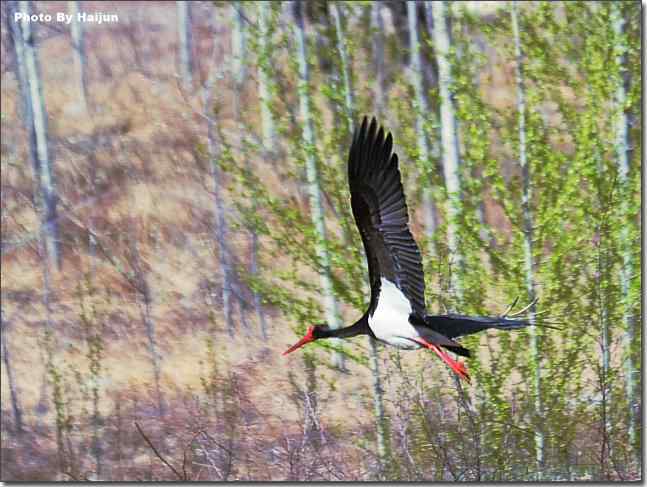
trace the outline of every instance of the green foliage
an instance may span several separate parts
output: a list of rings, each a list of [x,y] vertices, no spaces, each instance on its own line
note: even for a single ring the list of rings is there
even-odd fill
[[[533,431],[540,427],[546,434],[547,471],[570,464],[584,446],[581,434],[603,415],[613,423],[608,440],[613,455],[625,454],[617,441],[626,423],[621,386],[608,386],[624,380],[616,362],[603,369],[599,346],[603,330],[609,328],[608,347],[616,351],[622,337],[622,304],[636,306],[639,286],[633,278],[629,293],[623,297],[618,279],[624,253],[638,246],[620,242],[621,228],[629,228],[629,242],[638,243],[639,151],[632,151],[632,169],[626,183],[619,184],[614,124],[619,110],[632,112],[638,121],[639,84],[636,13],[628,3],[622,5],[628,24],[620,39],[612,29],[610,4],[538,2],[520,5],[520,26],[526,93],[526,145],[533,191],[530,206],[534,221],[533,256],[542,312],[563,324],[559,331],[544,328],[542,316],[538,320],[541,360],[530,360],[528,331],[467,337],[461,341],[469,348],[484,351],[469,362],[476,386],[469,394],[457,391],[453,401],[474,400],[474,409],[457,410],[455,429],[444,431],[446,448],[462,435],[477,438],[478,478],[497,480],[519,478],[519,462],[532,464],[534,457]],[[509,10],[501,7],[487,24],[463,6],[457,6],[452,24],[453,91],[461,146],[461,209],[458,219],[459,245],[465,265],[453,269],[446,245],[446,216],[441,212],[441,224],[433,237],[436,255],[425,255],[429,301],[450,308],[446,293],[451,273],[457,273],[464,290],[461,312],[487,314],[499,312],[525,289],[523,252],[522,177],[515,162],[518,156],[517,114],[513,107],[501,109],[484,96],[486,77],[493,54],[482,50],[474,39],[483,38],[505,64],[513,61]],[[278,194],[259,178],[231,164],[237,191],[253,192],[265,217],[241,212],[247,223],[269,238],[266,255],[278,258],[277,250],[289,256],[290,264],[270,277],[257,277],[251,284],[297,323],[309,323],[321,313],[313,278],[322,269],[316,253],[316,233],[302,210],[303,144],[298,130],[282,130],[281,137],[291,163],[280,167],[285,194]],[[311,84],[319,91],[311,108],[315,122],[316,146],[304,148],[317,159],[330,238],[326,245],[331,255],[336,296],[360,312],[367,303],[363,254],[349,209],[344,169],[350,129],[345,122],[344,93],[339,56],[330,56],[325,65],[330,72],[313,69]],[[395,74],[391,80],[388,102],[396,144],[412,217],[418,214],[422,187],[430,174],[437,205],[445,208],[447,198],[441,172],[406,163],[421,160],[416,148],[415,111],[411,109],[412,89],[406,76]],[[435,472],[439,481],[446,477],[451,461],[441,458],[437,420],[426,411],[427,398],[433,397],[441,403],[452,398],[438,383],[422,380],[423,394],[410,404],[414,427],[408,440],[413,461],[394,460],[400,472],[408,471],[411,479],[425,478],[421,471]],[[537,425],[532,390],[528,385],[539,367],[543,380],[544,422]],[[621,76],[617,59],[624,53],[629,78],[625,107],[614,107],[613,101]],[[370,43],[349,35],[348,49],[351,59],[370,59]],[[358,114],[374,107],[369,90],[357,90]],[[272,74],[295,87],[296,63],[291,61],[283,75]],[[362,8],[344,3],[347,29],[352,15],[362,16]],[[335,45],[334,28],[325,25],[319,30],[330,47]],[[506,222],[495,226],[487,219],[493,208],[502,212]],[[424,114],[427,133],[437,140],[433,114]],[[608,395],[602,411],[591,398],[601,393]],[[429,105],[437,110],[437,90],[432,87]],[[394,49],[388,49],[384,57],[398,63]],[[456,447],[457,457],[474,454]],[[598,370],[599,380],[591,380],[590,370]],[[403,401],[408,396],[402,388],[396,394]],[[398,42],[391,36],[386,39],[388,46]],[[355,68],[352,84],[360,83]],[[425,239],[418,235],[422,248],[427,248]],[[362,354],[351,354],[362,364]],[[635,126],[629,132],[637,140]],[[273,96],[275,108],[282,103]]]

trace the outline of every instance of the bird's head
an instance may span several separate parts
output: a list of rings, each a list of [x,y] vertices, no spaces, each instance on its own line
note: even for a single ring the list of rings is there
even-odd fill
[[[324,324],[316,324],[309,327],[304,337],[296,343],[283,353],[284,356],[311,342],[321,338],[327,338],[331,330],[328,325]]]

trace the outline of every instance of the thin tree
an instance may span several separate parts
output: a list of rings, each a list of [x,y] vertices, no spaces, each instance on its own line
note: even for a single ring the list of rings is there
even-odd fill
[[[329,3],[329,8],[335,24],[336,39],[337,45],[337,50],[340,55],[342,76],[344,85],[344,104],[349,127],[352,131],[354,116],[354,108],[353,93],[351,87],[351,78],[350,73],[349,58],[346,41],[342,25],[343,22],[341,5],[334,1]]]
[[[384,406],[384,394],[379,363],[379,345],[375,339],[370,338],[369,362],[373,379],[373,404],[376,421],[377,451],[380,470],[380,479],[385,477],[387,466],[393,463],[390,461],[391,452],[390,437],[388,429],[388,424]],[[375,66],[376,80],[376,93],[375,100],[377,117],[382,120],[385,114],[386,100],[384,50],[384,26],[381,11],[381,6],[379,2],[373,2],[371,12],[371,26],[373,30],[372,40],[373,48],[373,61]]]
[[[241,97],[243,93],[247,69],[246,60],[246,35],[244,17],[244,4],[240,2],[232,2],[233,28],[232,32],[233,64],[232,75],[234,82],[233,100],[234,104],[234,114],[241,136],[242,151],[246,169],[251,171],[247,149],[246,137],[247,129],[244,122],[241,104]],[[253,226],[247,226],[250,234],[250,260],[249,273],[254,278],[258,273],[258,259],[259,237]],[[263,339],[267,339],[267,326],[259,292],[252,291],[254,307]],[[247,329],[242,293],[238,290],[239,307],[243,326]],[[257,211],[257,203],[255,195],[251,196],[251,210],[254,215]]]
[[[78,20],[78,15],[81,10],[81,2],[77,0],[70,0],[68,3],[68,11],[72,18],[70,25],[71,37],[76,78],[77,90],[81,106],[84,112],[88,113],[87,90],[87,62],[85,48],[85,31],[84,22]],[[91,258],[91,272],[94,273],[96,265],[96,243],[93,236],[94,232],[95,210],[93,205],[89,210],[88,225],[89,230],[88,235],[88,247]],[[90,170],[89,178],[92,194],[96,194],[97,168],[97,161],[93,151],[88,152]]]
[[[378,344],[373,338],[369,338],[370,347],[369,352],[369,364],[372,375],[373,406],[376,425],[376,435],[378,466],[378,479],[384,478],[385,470],[389,462],[388,458],[390,449],[386,418],[384,407],[384,393],[381,383]],[[354,130],[354,119],[355,115],[354,96],[351,79],[350,66],[351,61],[346,39],[346,33],[343,27],[343,17],[342,6],[336,2],[330,2],[329,7],[334,20],[336,47],[339,54],[341,75],[344,86],[344,107],[348,121],[348,129],[351,134]],[[377,76],[381,80],[377,83],[384,83],[383,62],[377,69]],[[383,52],[377,53],[374,46],[374,56],[379,59],[383,59]],[[380,30],[374,33],[373,38],[384,35]],[[383,96],[384,89],[383,85],[378,88],[378,92]],[[379,49],[383,49],[383,39],[381,45],[378,41]],[[383,106],[383,101],[378,101],[379,106]],[[382,117],[382,113],[378,111],[378,117]],[[375,2],[372,9],[376,8]]]
[[[28,135],[28,148],[32,165],[33,185],[33,191],[37,201],[40,190],[40,173],[33,116],[30,88],[26,68],[26,60],[24,52],[24,44],[21,26],[21,22],[13,22],[14,15],[18,12],[18,2],[11,1],[7,3],[7,16],[10,27],[10,39],[14,49],[16,77],[18,81],[21,99],[21,113],[23,124]]]
[[[533,256],[533,219],[531,202],[532,196],[531,176],[526,147],[526,93],[523,66],[523,53],[520,36],[517,1],[512,1],[511,6],[511,17],[515,51],[515,74],[518,120],[519,162],[522,172],[523,187],[522,194],[522,202],[524,245],[524,264],[526,280],[526,289],[530,302],[534,303],[536,296],[535,267]],[[545,459],[545,440],[542,425],[543,409],[541,377],[540,343],[536,327],[529,327],[531,350],[534,372],[534,407],[536,414],[535,435],[535,454],[536,466],[539,479],[542,477]],[[528,312],[529,321],[534,324],[536,317],[536,311],[533,303]]]
[[[37,170],[40,193],[39,197],[41,216],[41,233],[45,244],[46,258],[51,268],[60,270],[61,261],[59,239],[59,228],[57,218],[57,203],[58,199],[54,175],[53,161],[49,150],[47,120],[47,113],[44,101],[37,49],[35,45],[35,34],[32,29],[32,22],[22,22],[20,28],[22,35],[22,46],[16,49],[16,54],[24,56],[20,63],[24,65],[27,84],[29,88],[29,101],[32,118],[33,130],[30,126],[27,131],[34,132],[33,142],[36,146],[29,151],[37,157],[33,165]],[[19,10],[28,17],[31,13],[29,1],[19,1]]]
[[[247,48],[245,24],[244,19],[244,7],[242,2],[238,1],[231,2],[232,34],[232,74],[236,88],[242,87],[246,77],[247,66],[245,60]]]
[[[258,40],[259,44],[258,77],[259,95],[261,106],[261,117],[263,149],[266,155],[271,155],[274,151],[276,133],[271,108],[271,95],[270,82],[272,74],[271,54],[270,21],[271,6],[270,2],[263,1],[257,2],[259,14],[259,27]]]
[[[203,115],[207,123],[207,153],[209,160],[208,167],[213,184],[214,224],[213,228],[214,238],[217,244],[219,269],[222,274],[222,307],[224,320],[230,337],[234,337],[234,325],[232,315],[232,285],[234,277],[234,271],[231,260],[231,256],[227,241],[229,231],[225,212],[223,179],[222,170],[219,163],[221,154],[220,147],[218,143],[216,121],[213,114],[215,81],[223,74],[216,68],[215,57],[218,41],[214,39],[214,45],[212,61],[208,68],[209,72],[202,89]],[[212,7],[213,22],[216,23],[216,10]]]
[[[183,86],[187,90],[192,86],[193,68],[192,45],[190,2],[182,0],[176,2],[177,14],[178,44],[179,61],[180,73]]]
[[[307,55],[306,38],[302,3],[298,1],[292,1],[292,12],[295,25],[295,32],[299,72],[298,81],[298,93],[301,121],[303,125],[304,152],[306,168],[307,189],[310,203],[311,219],[317,235],[316,252],[319,260],[321,284],[326,318],[330,328],[337,328],[341,326],[337,302],[334,295],[331,271],[331,260],[326,244],[326,233],[324,211],[318,173],[313,121],[310,106],[309,68]],[[333,356],[333,364],[343,370],[344,364],[343,354],[335,352]]]
[[[620,212],[623,223],[620,230],[620,246],[622,257],[620,272],[620,283],[623,305],[623,319],[625,327],[625,345],[627,352],[625,363],[625,375],[626,393],[629,409],[628,435],[630,444],[637,456],[636,461],[640,464],[640,449],[637,443],[637,432],[639,425],[639,402],[636,392],[636,379],[639,374],[635,361],[634,344],[637,334],[637,329],[630,289],[632,270],[632,248],[630,238],[630,225],[628,221],[630,214],[628,208],[629,196],[622,197]],[[630,151],[629,132],[630,122],[628,114],[625,108],[627,101],[627,86],[629,81],[626,56],[625,21],[620,5],[614,2],[611,6],[611,12],[614,34],[616,38],[616,67],[619,71],[615,99],[617,114],[615,121],[616,161],[618,168],[618,183],[623,192],[629,191],[629,157]]]
[[[78,14],[81,10],[80,0],[72,0],[68,2],[68,11],[72,18],[70,25],[72,43],[77,87],[77,89],[81,105],[84,111],[88,109],[87,100],[86,57],[84,39],[84,23],[78,20]]]
[[[429,240],[428,252],[433,255],[432,240],[436,227],[436,219],[434,205],[434,198],[431,181],[432,166],[432,159],[425,127],[425,117],[430,113],[428,100],[424,88],[421,49],[418,32],[417,1],[407,1],[407,15],[409,31],[410,59],[410,67],[415,96],[417,145],[419,157],[422,162],[422,166],[426,172],[424,180],[426,181],[422,190],[425,233]]]
[[[599,455],[601,469],[609,481],[609,461],[612,456],[612,444],[611,440],[612,430],[611,412],[610,407],[613,401],[611,386],[611,374],[610,351],[612,337],[609,320],[610,300],[608,291],[610,276],[611,261],[608,242],[610,238],[609,224],[606,211],[601,210],[602,218],[599,222],[596,229],[601,238],[597,245],[597,277],[596,281],[597,307],[599,311],[600,331],[600,344],[602,359],[602,367],[598,369],[598,379],[600,394],[600,418],[602,437]],[[607,171],[602,164],[598,164],[599,173],[602,179]],[[607,196],[600,193],[601,197]]]
[[[4,318],[4,314],[2,308],[0,308],[0,335],[2,359],[7,377],[7,382],[9,387],[11,406],[13,411],[15,432],[20,435],[23,431],[22,409],[20,404],[19,391],[15,377],[8,342],[8,323]]]
[[[28,148],[32,164],[34,197],[37,209],[41,216],[41,226],[38,235],[38,252],[41,260],[42,272],[42,302],[46,317],[44,334],[46,351],[45,364],[46,373],[42,388],[43,393],[52,379],[52,372],[55,368],[54,360],[53,311],[51,301],[51,268],[58,266],[58,245],[55,200],[47,199],[43,192],[43,180],[52,183],[51,174],[49,179],[42,172],[50,170],[46,131],[46,123],[36,54],[30,29],[25,32],[25,24],[13,21],[15,14],[21,11],[29,13],[29,2],[7,2],[11,38],[14,49],[17,75],[21,97],[23,123],[28,134]],[[3,336],[2,352],[10,383],[13,383],[8,346]],[[22,424],[21,415],[15,411],[20,411],[17,401],[17,388],[11,395],[16,398],[16,406],[12,404],[17,423]],[[48,215],[54,215],[50,229],[54,229],[55,235],[47,231]],[[48,214],[43,199],[55,204]],[[44,168],[40,157],[44,157],[46,163]],[[61,442],[58,441],[59,453]]]
[[[130,282],[137,292],[137,297],[136,301],[140,312],[141,319],[145,327],[152,367],[153,368],[155,392],[158,411],[160,417],[164,416],[165,412],[162,395],[161,386],[161,356],[159,352],[159,346],[157,342],[157,336],[156,323],[153,317],[152,309],[153,305],[153,297],[147,273],[139,251],[138,243],[133,236],[128,236],[129,251],[127,256],[130,269]]]
[[[373,32],[372,36],[373,52],[373,59],[375,66],[376,75],[375,84],[375,95],[374,99],[376,104],[376,111],[381,120],[385,112],[385,105],[386,101],[384,47],[385,43],[384,38],[384,23],[381,11],[382,7],[381,2],[373,1],[371,8],[371,27]]]
[[[88,362],[89,373],[87,379],[92,411],[89,415],[92,429],[92,443],[91,450],[95,463],[95,479],[101,479],[103,471],[103,452],[101,428],[103,421],[99,406],[101,394],[101,383],[103,366],[102,361],[105,349],[104,342],[104,321],[97,308],[97,291],[92,282],[93,275],[89,272],[85,277],[85,283],[79,283],[77,288],[80,310],[80,319],[84,332],[86,347],[85,356]]]
[[[447,241],[449,253],[454,269],[451,275],[450,286],[460,302],[462,298],[462,292],[459,275],[461,269],[462,257],[458,245],[458,219],[461,212],[461,199],[460,170],[461,164],[458,143],[457,126],[452,89],[453,80],[450,57],[451,43],[450,34],[447,27],[447,14],[448,6],[445,1],[434,2],[431,7],[433,18],[433,40],[438,66],[440,101],[440,108],[442,163],[446,189],[448,197],[447,218]]]

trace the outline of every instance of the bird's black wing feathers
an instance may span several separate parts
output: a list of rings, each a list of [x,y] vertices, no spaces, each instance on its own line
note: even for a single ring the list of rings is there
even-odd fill
[[[392,153],[392,138],[390,133],[385,137],[383,129],[378,129],[375,117],[368,126],[368,121],[365,117],[361,127],[355,131],[349,155],[348,172],[353,214],[361,235],[368,261],[371,290],[371,307],[375,306],[380,287],[380,278],[383,277],[395,283],[411,303],[413,312],[422,318],[427,314],[424,299],[424,277],[420,251],[408,227],[408,213],[396,154]]]

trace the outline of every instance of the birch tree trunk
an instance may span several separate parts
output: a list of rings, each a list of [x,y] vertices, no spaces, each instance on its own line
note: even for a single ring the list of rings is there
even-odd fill
[[[191,23],[190,6],[190,2],[182,0],[176,2],[177,14],[178,42],[180,73],[184,89],[189,90],[192,84],[193,65],[192,50]]]
[[[524,243],[524,262],[528,299],[533,302],[536,296],[535,270],[533,256],[533,221],[531,205],[532,192],[530,168],[527,160],[526,145],[526,113],[525,90],[523,70],[523,54],[520,37],[517,4],[514,0],[511,5],[511,17],[516,59],[515,66],[515,73],[518,117],[519,161],[522,170],[523,186],[522,200]],[[535,438],[536,466],[539,479],[542,478],[545,459],[545,440],[543,430],[543,413],[541,375],[540,342],[536,327],[532,326],[528,328],[530,336],[531,350],[534,372],[534,407],[536,414]],[[528,311],[529,322],[534,323],[536,319],[536,312],[534,304]]]
[[[202,89],[203,109],[205,118],[207,122],[207,151],[209,159],[208,166],[213,184],[214,222],[213,232],[218,251],[218,262],[222,275],[222,304],[223,317],[229,336],[233,338],[234,334],[234,325],[232,317],[232,289],[233,271],[229,249],[227,243],[228,227],[223,200],[222,174],[219,162],[220,153],[217,138],[215,122],[212,111],[214,100],[214,84],[220,73],[217,73],[216,66],[212,64],[209,68],[209,74]],[[213,22],[217,21],[215,9],[213,9]]]
[[[354,125],[354,108],[353,95],[351,85],[349,59],[344,31],[343,32],[341,5],[334,1],[328,4],[335,24],[337,47],[340,56],[342,73],[342,77],[344,85],[344,96],[346,116],[351,133]]]
[[[86,58],[85,54],[84,35],[84,23],[77,20],[77,15],[80,10],[80,1],[76,0],[68,1],[68,10],[70,15],[72,15],[72,20],[70,25],[72,44],[74,55],[74,62],[76,75],[77,89],[79,97],[83,110],[87,112],[88,107],[87,102]]]
[[[601,396],[600,406],[601,412],[602,438],[600,456],[600,463],[602,470],[609,479],[608,464],[612,454],[610,440],[612,429],[610,413],[610,406],[612,402],[610,378],[610,358],[611,334],[610,328],[607,295],[605,288],[610,279],[609,258],[609,248],[600,241],[598,249],[598,271],[599,277],[597,281],[598,289],[598,304],[600,312],[602,366],[599,381]],[[604,174],[604,169],[600,167],[600,174]],[[609,238],[608,234],[600,239]]]
[[[141,292],[141,297],[138,303],[140,308],[140,315],[145,327],[151,360],[153,368],[156,399],[158,407],[158,412],[160,417],[164,416],[164,410],[161,392],[160,379],[161,381],[161,366],[156,337],[156,330],[155,323],[152,318],[151,309],[151,298],[148,289],[148,285],[144,280],[145,292]]]
[[[425,129],[425,118],[429,112],[429,106],[423,83],[423,72],[417,24],[417,1],[407,1],[407,15],[409,31],[410,53],[410,66],[413,86],[415,94],[417,146],[422,165],[426,173],[424,178],[425,184],[422,190],[425,233],[429,241],[427,250],[429,254],[433,255],[433,247],[431,241],[436,229],[436,219],[431,178],[433,167],[431,155]]]
[[[379,365],[379,344],[375,339],[369,338],[370,347],[369,354],[369,361],[373,378],[373,382],[374,414],[376,421],[378,458],[380,465],[379,480],[386,478],[386,470],[391,461],[391,450],[387,419],[384,406],[384,392],[381,381],[381,373]],[[384,26],[380,2],[372,2],[371,22],[374,31],[372,36],[376,77],[376,111],[379,119],[383,119],[385,110],[386,102],[384,51]]]
[[[296,26],[295,31],[299,72],[298,89],[300,114],[303,127],[304,148],[306,165],[306,175],[312,222],[315,228],[318,240],[317,245],[317,254],[321,268],[320,276],[326,317],[328,325],[335,330],[341,326],[337,303],[333,293],[333,287],[331,275],[331,260],[326,245],[326,233],[322,200],[317,165],[313,122],[310,107],[309,70],[307,57],[306,36],[301,1],[292,1],[293,16]],[[345,369],[343,354],[336,352],[333,356],[333,364],[340,369]],[[335,346],[340,347],[339,340],[334,340]]]
[[[244,21],[244,4],[240,2],[232,2],[233,30],[233,63],[232,76],[234,80],[234,114],[241,137],[241,145],[246,168],[251,171],[246,146],[246,138],[247,128],[244,123],[240,100],[243,93],[247,67],[246,62],[246,35]],[[258,272],[258,250],[259,240],[257,232],[253,227],[249,227],[250,239],[250,274],[255,277]],[[267,326],[259,292],[252,291],[254,307],[263,339],[267,339]],[[242,294],[239,290],[238,295],[241,319],[246,330],[249,328],[247,324]],[[256,214],[257,203],[256,199],[252,195],[252,212]]]
[[[634,316],[630,288],[630,283],[632,272],[632,258],[629,220],[631,216],[628,209],[629,181],[629,153],[630,149],[629,136],[630,121],[625,108],[627,100],[627,87],[628,79],[625,50],[627,41],[623,38],[625,30],[625,22],[620,5],[614,3],[610,5],[617,52],[616,65],[619,72],[619,78],[615,96],[616,109],[618,113],[615,123],[616,152],[618,171],[618,180],[622,193],[628,196],[621,198],[622,206],[620,210],[623,223],[621,228],[620,241],[622,256],[622,262],[620,272],[620,279],[623,307],[623,319],[625,327],[625,347],[627,354],[624,366],[626,379],[626,394],[629,407],[628,415],[629,419],[628,430],[629,442],[635,453],[637,464],[641,462],[637,431],[639,427],[639,400],[636,390],[636,380],[639,374],[636,364],[634,351],[637,334],[637,324]]]
[[[259,75],[258,79],[261,108],[262,138],[265,155],[272,155],[274,151],[275,138],[276,134],[271,108],[270,82],[271,72],[270,31],[269,27],[271,8],[270,3],[265,1],[257,2],[259,11],[259,36],[260,58],[258,62],[259,68]]]
[[[10,21],[11,31],[11,38],[14,48],[16,73],[20,88],[23,124],[28,135],[28,147],[32,165],[33,181],[33,192],[37,202],[40,192],[40,173],[38,155],[36,148],[36,138],[33,120],[33,113],[31,103],[31,96],[25,63],[24,44],[21,27],[21,23]],[[11,1],[7,3],[8,9],[8,17],[13,20],[15,12],[18,12],[18,2]]]
[[[82,110],[87,114],[89,109],[87,98],[87,85],[86,56],[84,38],[84,23],[77,19],[78,14],[81,10],[81,2],[77,0],[72,0],[68,2],[68,12],[73,17],[70,25],[77,89]],[[90,272],[94,275],[96,264],[96,243],[94,237],[94,229],[95,211],[94,206],[90,208],[88,219],[88,227],[90,231],[88,237],[88,248],[91,259],[90,266]],[[91,185],[92,193],[96,195],[96,166],[97,162],[94,153],[89,154],[90,169],[89,180]]]
[[[48,141],[47,116],[43,95],[37,53],[34,43],[34,36],[30,22],[22,22],[21,27],[23,44],[20,50],[24,56],[24,62],[26,78],[29,89],[29,100],[31,108],[35,147],[31,152],[37,156],[37,162],[33,165],[38,168],[41,215],[42,220],[41,231],[45,244],[47,255],[46,257],[51,268],[59,270],[61,265],[59,241],[59,230],[57,218],[57,197],[53,167],[53,162],[50,157]],[[31,14],[30,2],[24,0],[19,2],[21,12],[28,16]]]
[[[439,80],[442,162],[446,189],[448,196],[447,221],[447,236],[450,258],[452,259],[454,271],[452,271],[450,284],[459,301],[462,301],[462,290],[459,277],[459,273],[462,267],[462,257],[458,245],[458,235],[457,231],[458,219],[461,211],[460,160],[458,145],[457,126],[452,89],[453,80],[449,55],[451,46],[450,35],[447,28],[447,12],[448,6],[445,1],[434,2],[431,8],[433,16],[433,40],[437,59]]]
[[[246,75],[246,66],[244,60],[246,53],[246,45],[242,4],[235,0],[231,3],[232,27],[232,47],[230,67],[230,73],[233,80],[233,104],[234,118],[241,136],[242,153],[245,160],[244,164],[249,170],[249,164],[246,153],[246,129],[243,124],[240,100]],[[247,336],[251,335],[251,330],[247,320],[246,307],[234,262],[235,256],[230,252],[230,276],[231,288],[234,296],[237,300],[241,324]],[[257,240],[255,232],[251,230],[252,236],[251,248],[252,254],[252,267],[256,268],[256,252]]]
[[[129,263],[131,268],[132,282],[137,292],[137,296],[136,301],[140,312],[140,316],[145,328],[154,377],[154,384],[159,417],[163,417],[165,413],[161,388],[161,358],[158,349],[156,329],[156,324],[152,315],[152,293],[139,251],[138,244],[134,236],[129,237],[130,256]]]
[[[148,289],[148,285],[144,280],[145,290],[141,295],[141,299],[139,303],[140,309],[140,314],[145,326],[152,366],[153,366],[154,379],[156,398],[160,417],[164,417],[164,409],[160,384],[161,376],[161,366],[156,337],[156,330],[155,323],[152,318],[151,309],[151,300],[150,293]]]
[[[373,30],[372,40],[373,48],[373,60],[375,65],[376,77],[375,99],[377,116],[382,119],[385,112],[385,103],[386,97],[385,84],[384,43],[384,23],[381,11],[382,7],[381,2],[373,1],[371,9],[371,26]]]
[[[214,238],[217,244],[219,264],[223,278],[222,289],[223,315],[230,338],[234,336],[234,325],[232,315],[232,289],[233,271],[229,249],[227,243],[228,228],[223,200],[222,173],[218,162],[219,154],[215,131],[215,124],[211,117],[207,122],[207,147],[210,160],[209,167],[213,183],[214,215],[215,222],[214,229]],[[205,99],[205,107],[213,106],[210,93]]]
[[[39,74],[38,61],[29,22],[23,23],[13,22],[14,13],[20,11],[28,15],[30,14],[30,6],[28,1],[16,2],[8,2],[8,10],[16,59],[16,67],[21,93],[24,123],[28,134],[30,158],[31,156],[34,182],[34,198],[41,217],[40,235],[38,241],[43,275],[42,296],[46,319],[46,372],[41,391],[47,390],[49,372],[54,366],[53,325],[51,299],[50,268],[60,269],[60,258],[58,244],[58,223],[56,219],[56,195],[48,149],[46,115]],[[4,359],[8,361],[8,349],[3,342]]]
[[[243,3],[239,1],[234,1],[231,3],[232,25],[232,71],[236,87],[237,88],[242,86],[246,77],[246,65],[245,61],[246,51],[246,34],[244,26],[244,22]]]

